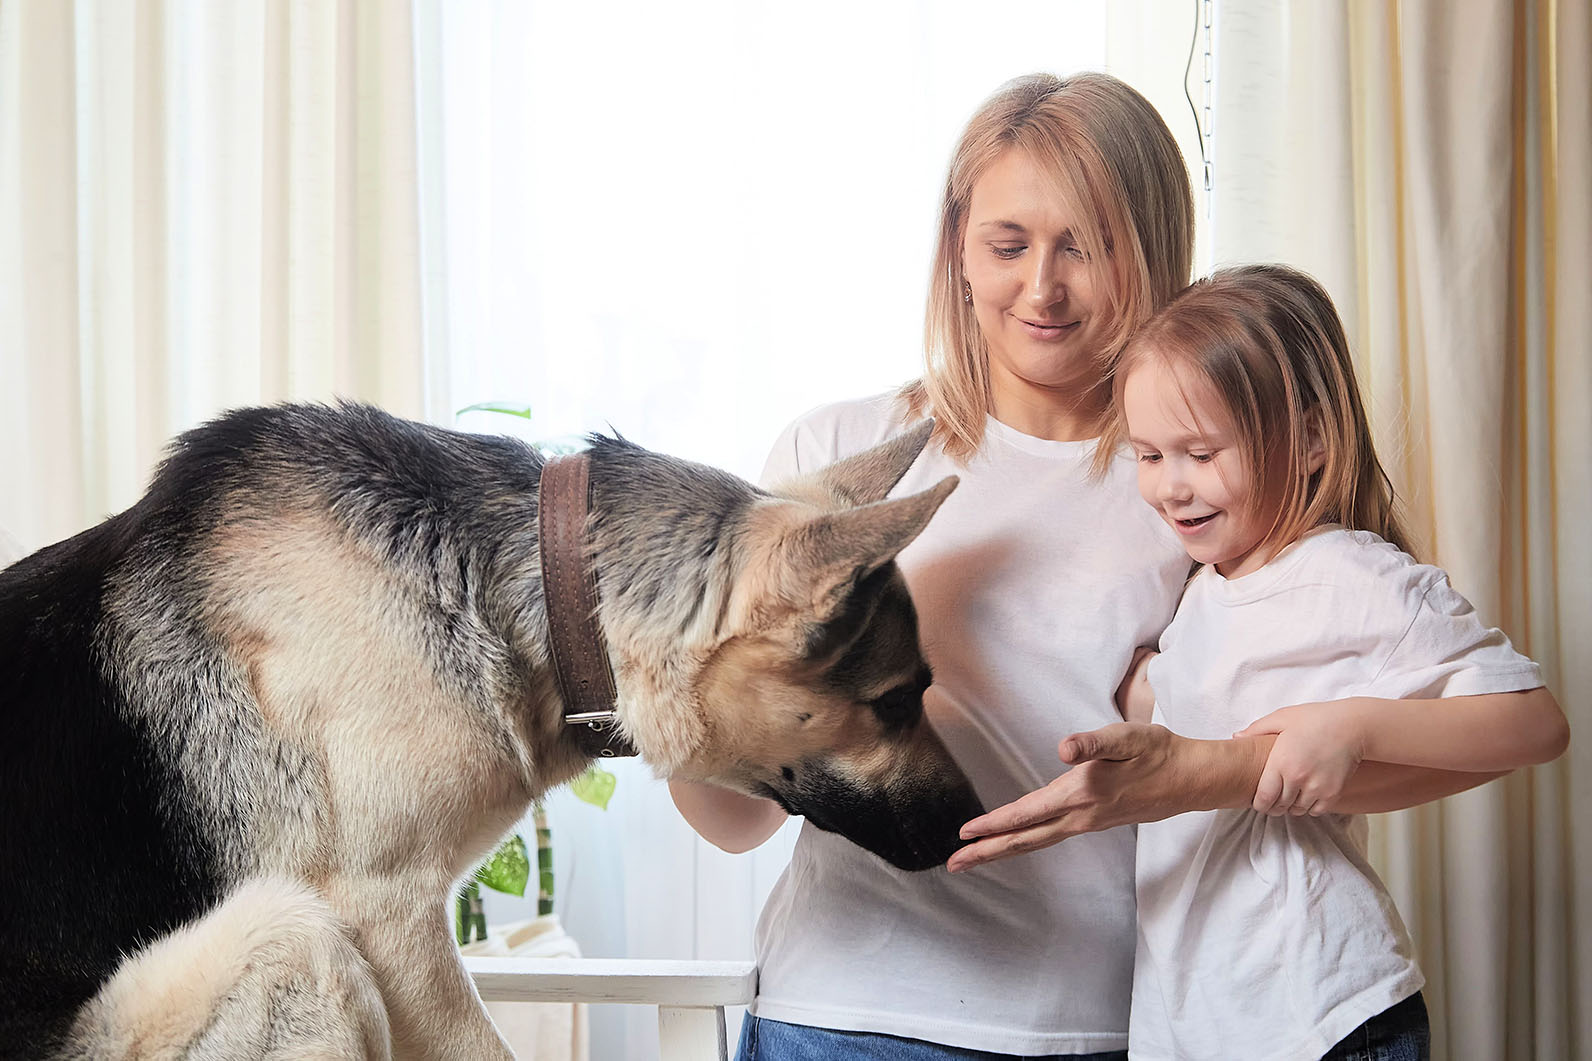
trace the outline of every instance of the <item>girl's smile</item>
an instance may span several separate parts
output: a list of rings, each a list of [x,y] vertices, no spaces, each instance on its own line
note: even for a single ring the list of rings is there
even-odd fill
[[[1130,439],[1138,458],[1140,494],[1177,533],[1193,560],[1213,566],[1226,578],[1236,578],[1262,567],[1271,553],[1261,548],[1271,523],[1259,511],[1265,507],[1235,440],[1228,414],[1203,381],[1154,355],[1135,359],[1124,382],[1123,407]]]
[[[1191,537],[1207,527],[1220,513],[1212,513],[1207,515],[1190,519],[1186,518],[1174,518],[1172,522],[1175,529],[1185,536]]]

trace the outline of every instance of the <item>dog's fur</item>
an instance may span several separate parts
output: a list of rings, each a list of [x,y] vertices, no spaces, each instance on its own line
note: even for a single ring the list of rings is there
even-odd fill
[[[137,506],[0,571],[0,853],[0,1057],[507,1057],[460,963],[445,909],[454,885],[540,795],[586,765],[565,725],[549,667],[537,539],[538,454],[510,439],[455,434],[350,405],[243,409],[181,437]],[[713,782],[771,799],[911,870],[939,864],[958,846],[957,826],[980,811],[970,787],[921,716],[929,675],[895,554],[921,530],[956,481],[905,498],[884,500],[928,437],[925,427],[770,495],[729,475],[610,439],[592,439],[590,538],[624,732],[659,774]]]

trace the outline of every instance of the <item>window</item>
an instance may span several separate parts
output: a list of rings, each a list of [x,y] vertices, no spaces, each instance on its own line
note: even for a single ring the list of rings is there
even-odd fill
[[[507,401],[531,406],[530,424],[476,412],[460,425],[542,439],[610,429],[648,447],[717,465],[755,480],[780,428],[815,404],[887,390],[918,374],[926,285],[942,183],[954,142],[974,108],[1005,79],[1036,70],[1111,69],[1155,101],[1199,170],[1198,138],[1182,85],[1193,19],[1165,20],[1166,3],[1033,0],[972,6],[947,2],[751,4],[728,0],[578,4],[417,0],[427,327],[444,396],[430,412],[443,422],[472,402]],[[794,841],[794,825],[750,857],[729,857],[696,839],[645,766],[625,761],[611,809],[599,812],[560,792],[551,801],[561,916],[588,956],[750,958],[754,920]],[[650,1014],[593,1014],[593,1057],[649,1057]],[[496,896],[487,896],[493,917],[525,916]]]

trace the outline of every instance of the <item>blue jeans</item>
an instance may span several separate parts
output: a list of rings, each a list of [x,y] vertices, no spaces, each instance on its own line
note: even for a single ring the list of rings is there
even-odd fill
[[[1335,1046],[1324,1056],[1323,1061],[1430,1061],[1430,1033],[1428,1016],[1422,995],[1417,993],[1367,1021]]]
[[[737,1061],[1013,1061],[1017,1056],[943,1045],[875,1033],[829,1030],[762,1019],[746,1014],[736,1055]],[[1127,1061],[1126,1050],[1076,1055],[1045,1055],[1033,1061]]]

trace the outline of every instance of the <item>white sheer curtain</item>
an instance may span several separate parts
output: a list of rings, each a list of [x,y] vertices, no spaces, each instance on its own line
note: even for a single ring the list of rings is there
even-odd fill
[[[1036,70],[1112,69],[1151,96],[1198,165],[1198,135],[1182,86],[1195,9],[1184,0],[963,3],[931,2],[748,4],[725,0],[583,5],[482,0],[418,0],[425,218],[428,341],[445,354],[454,409],[489,400],[530,405],[533,417],[521,432],[534,440],[611,427],[642,444],[756,477],[777,430],[814,404],[888,389],[919,372],[923,310],[940,188],[955,138],[975,106],[1005,79]],[[607,813],[556,793],[551,804],[562,921],[588,955],[720,958],[750,957],[755,916],[789,854],[790,829],[750,856],[730,857],[695,838],[642,764],[624,763]],[[592,1016],[593,1057],[652,1057],[650,1016],[597,1011]],[[488,432],[518,429],[507,417],[470,412],[461,424]],[[516,915],[522,907],[489,895],[489,914]]]
[[[1097,0],[1007,2],[977,6],[908,0],[862,5],[832,1],[796,6],[709,0],[663,5],[637,2],[592,6],[512,0],[418,0],[429,275],[441,279],[427,295],[429,335],[450,366],[453,405],[505,399],[532,405],[535,438],[612,426],[643,443],[755,476],[777,428],[815,403],[895,385],[916,372],[934,212],[953,140],[976,102],[1008,77],[1035,69],[1129,68],[1196,154],[1197,140],[1182,85],[1193,8],[1182,0],[1108,5]]]
[[[1592,562],[1589,557],[1592,360],[1588,355],[1592,227],[1592,29],[1586,5],[1529,0],[1477,0],[1458,10],[1437,2],[1278,4],[1257,0],[1224,0],[1216,5],[1213,248],[1217,262],[1282,259],[1316,272],[1336,298],[1357,351],[1381,451],[1429,552],[1480,610],[1540,662],[1579,734],[1592,705]],[[1592,818],[1587,814],[1592,751],[1580,733],[1566,759],[1441,802],[1373,822],[1375,857],[1418,941],[1434,1022],[1434,1057],[1497,1059],[1592,1057],[1592,930]]]
[[[193,0],[7,0],[0,7],[0,450],[0,523],[29,550],[69,535],[136,501],[168,437],[231,406],[291,398],[359,397],[414,416],[423,413],[412,37],[409,7],[375,0],[259,0],[222,4]]]

